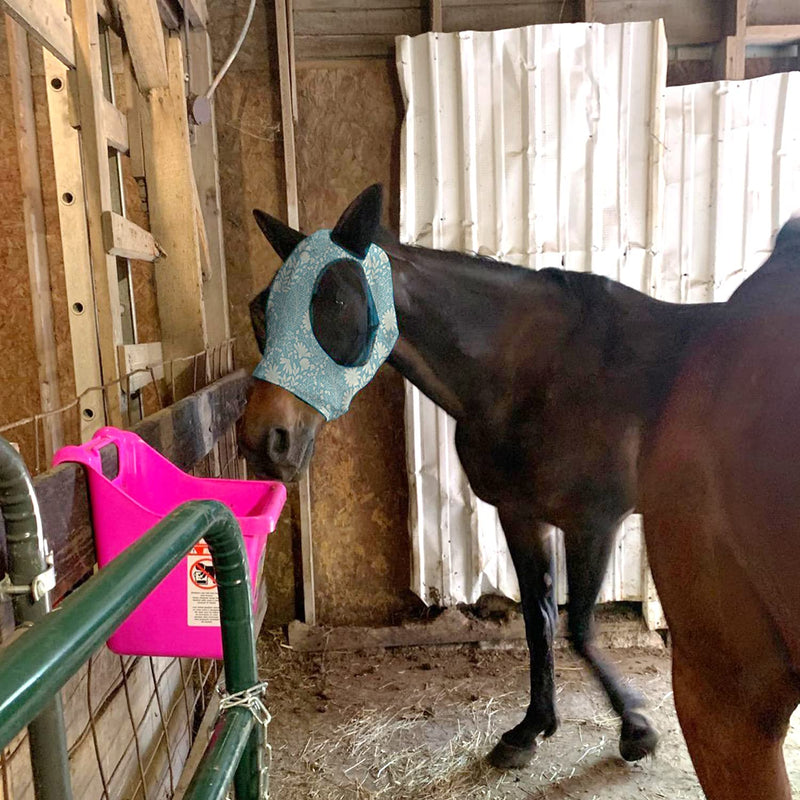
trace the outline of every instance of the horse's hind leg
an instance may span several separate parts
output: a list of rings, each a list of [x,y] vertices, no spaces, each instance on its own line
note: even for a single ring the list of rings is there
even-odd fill
[[[624,686],[615,670],[599,652],[593,641],[593,610],[606,570],[617,524],[587,526],[578,531],[567,531],[565,542],[569,598],[568,605],[568,623],[571,640],[576,652],[585,659],[602,685],[614,710],[621,718],[620,754],[628,761],[636,761],[654,752],[658,741],[658,733],[644,711],[645,703],[643,698],[636,690]]]
[[[780,690],[771,691],[763,686],[763,693],[768,699],[772,712],[765,714],[760,703],[741,696],[733,687],[736,681],[733,675],[694,671],[675,648],[673,652],[673,684],[676,706],[682,730],[699,780],[708,800],[791,800],[791,790],[784,762],[782,746],[786,734],[792,703],[784,699]]]
[[[500,768],[518,768],[527,765],[535,752],[537,736],[541,733],[548,736],[555,732],[558,722],[555,710],[553,652],[552,648],[557,615],[554,591],[555,559],[552,534],[549,528],[538,523],[530,516],[501,509],[500,518],[519,582],[527,642],[530,654],[530,701],[525,717],[517,726],[505,732],[489,756],[489,762]]]

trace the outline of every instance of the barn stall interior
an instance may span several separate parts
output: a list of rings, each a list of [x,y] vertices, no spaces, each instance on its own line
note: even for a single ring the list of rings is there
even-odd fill
[[[763,261],[779,226],[800,203],[800,51],[800,10],[776,0],[710,2],[416,2],[129,0],[3,0],[6,17],[0,67],[8,99],[2,168],[7,201],[0,344],[8,368],[0,389],[0,433],[18,446],[35,478],[45,534],[55,552],[56,601],[88,579],[96,560],[86,478],[78,466],[48,467],[60,446],[85,441],[105,424],[132,429],[177,465],[200,476],[245,478],[234,435],[250,371],[259,359],[247,306],[281,265],[251,218],[259,207],[308,232],[331,224],[361,189],[377,180],[385,186],[384,223],[408,242],[490,255],[535,268],[557,266],[606,275],[662,299],[684,302],[723,300]],[[495,512],[472,495],[454,454],[452,422],[387,366],[354,400],[351,412],[322,430],[309,473],[294,488],[268,548],[258,611],[262,676],[270,682],[271,792],[277,797],[701,797],[672,707],[665,625],[649,573],[637,515],[624,523],[601,594],[600,634],[621,669],[645,694],[663,738],[656,759],[630,766],[616,756],[617,723],[581,662],[559,646],[557,666],[561,728],[523,772],[498,772],[483,760],[501,732],[516,722],[526,702],[527,664],[516,580]],[[208,660],[117,655],[102,647],[63,690],[74,797],[181,797],[217,713],[218,664]],[[2,751],[2,797],[33,797],[27,738],[22,733]],[[800,786],[799,736],[786,744],[790,776]],[[558,603],[566,602],[563,547],[559,544]],[[4,640],[14,639],[10,602],[2,607]],[[233,52],[236,56],[214,90],[211,82]]]

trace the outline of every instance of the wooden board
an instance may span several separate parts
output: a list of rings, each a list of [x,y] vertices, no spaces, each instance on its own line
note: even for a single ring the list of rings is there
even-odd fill
[[[167,88],[154,88],[140,105],[146,168],[151,231],[165,253],[156,263],[156,283],[161,330],[165,359],[170,360],[204,351],[208,344],[204,307],[199,237],[195,214],[195,186],[192,166],[184,85],[184,66],[180,36],[171,35],[167,44],[167,59],[169,70],[169,84]],[[187,364],[177,375],[177,389],[181,397],[191,391],[191,385],[182,379]]]
[[[152,234],[128,219],[112,211],[104,211],[102,215],[102,223],[104,240],[106,251],[109,255],[144,261],[153,261],[161,256],[161,251]]]
[[[208,21],[208,12],[206,0],[180,0],[184,14],[190,25],[193,27],[205,28]]]
[[[800,24],[788,24],[786,25],[750,25],[746,27],[745,34],[745,38],[749,44],[788,44],[800,41]]]
[[[719,41],[722,35],[722,24],[719,0],[638,0],[634,3],[629,0],[595,0],[595,20],[602,23],[612,23],[645,20],[664,19],[669,45],[699,44]]]
[[[118,0],[125,38],[132,58],[137,82],[143,92],[156,88],[165,88],[168,83],[165,48],[160,15],[156,0]]]
[[[101,385],[102,379],[95,316],[95,306],[90,265],[89,243],[83,185],[79,133],[70,125],[67,68],[46,50],[44,56],[47,95],[64,268],[76,395],[80,395],[88,388]],[[104,422],[102,396],[98,390],[82,398],[79,409],[82,441],[88,439]]]
[[[295,40],[295,49],[298,62],[319,61],[338,59],[373,58],[378,57],[387,58],[393,56],[395,38],[395,34],[376,34],[372,35],[358,34],[351,35],[323,36],[308,36],[296,35]]]
[[[63,63],[70,68],[75,66],[75,55],[71,20],[65,9],[63,0],[0,0],[0,7],[28,31],[27,32],[58,58]]]
[[[384,34],[412,34],[424,30],[421,10],[417,8],[401,9],[380,10],[365,9],[318,11],[304,11],[295,9],[294,18],[294,30],[296,35]]]
[[[103,94],[98,21],[94,0],[71,0],[78,62],[77,75],[84,181],[99,345],[103,383],[111,383],[119,377],[116,346],[123,342],[120,310],[120,300],[116,257],[106,255],[103,238],[102,211],[111,210],[112,205],[107,143],[103,119],[105,99]],[[119,392],[111,390],[106,395],[106,419],[109,424],[120,425],[122,420]]]
[[[36,344],[41,412],[55,411],[60,405],[56,343],[54,331],[49,262],[47,250],[45,218],[38,150],[28,39],[24,29],[12,18],[6,16],[6,29],[19,169],[22,189],[23,208],[34,331]],[[63,434],[60,415],[53,415],[44,420],[45,454],[48,461],[63,442]]]
[[[120,350],[120,362],[126,376],[131,376],[126,379],[126,391],[131,392],[138,391],[155,379],[160,380],[164,378],[163,355],[161,342],[150,342],[131,345],[121,345]]]
[[[377,628],[351,627],[330,628],[310,626],[297,621],[290,622],[288,629],[289,645],[300,652],[362,650],[425,645],[457,644],[479,642],[519,642],[521,646],[525,640],[524,622],[520,613],[512,613],[508,619],[501,621],[479,619],[452,608],[445,610],[432,621]],[[626,646],[664,648],[664,643],[660,636],[646,628],[641,618],[600,620],[596,626],[597,646]],[[569,646],[567,634],[566,617],[563,612],[559,615],[556,648]]]
[[[215,107],[212,102],[210,124],[195,126],[191,143],[191,154],[198,201],[204,227],[198,226],[200,233],[204,231],[208,265],[204,272],[205,282],[203,295],[209,345],[214,346],[229,339],[230,333],[226,264],[223,237],[219,174],[216,118]],[[204,29],[190,29],[187,34],[190,93],[201,96],[208,88],[212,79],[211,45],[208,34]]]
[[[107,141],[110,146],[123,153],[127,153],[129,149],[128,134],[128,126],[127,119],[124,113],[111,103],[107,101],[103,104],[103,124]]]

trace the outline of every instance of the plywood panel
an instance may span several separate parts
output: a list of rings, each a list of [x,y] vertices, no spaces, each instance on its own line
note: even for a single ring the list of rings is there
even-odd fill
[[[800,7],[789,0],[749,0],[747,13],[748,25],[776,25],[791,24],[800,22]]]
[[[4,210],[0,218],[0,260],[3,290],[0,294],[0,354],[6,375],[14,375],[14,380],[0,380],[0,425],[25,417],[40,409],[36,351],[33,330],[33,313],[30,295],[20,179],[17,160],[16,139],[12,104],[6,103],[0,105],[0,189],[4,203]],[[14,432],[13,440],[18,441],[28,462],[33,465],[37,458],[33,428],[27,426]],[[11,97],[11,88],[7,73],[6,50],[1,48],[4,72],[0,80],[0,94],[5,97]]]
[[[661,18],[665,20],[667,39],[670,45],[692,44],[717,42],[722,36],[721,4],[716,0],[595,0],[595,21],[608,23],[653,20]]]
[[[517,27],[526,25],[573,21],[571,5],[560,2],[538,3],[519,3],[515,2],[497,3],[485,2],[480,4],[451,5],[446,3],[443,10],[443,31],[479,30],[493,30]]]
[[[384,367],[372,383],[356,397],[348,415],[327,425],[319,438],[311,475],[317,617],[320,624],[385,624],[415,603],[408,590],[409,560],[406,520],[408,499],[404,470],[402,379],[390,367]],[[395,229],[398,218],[399,183],[398,142],[401,106],[391,61],[365,61],[315,67],[298,67],[298,112],[297,151],[301,224],[307,231],[334,224],[340,212],[360,190],[377,180],[385,183],[386,222]]]

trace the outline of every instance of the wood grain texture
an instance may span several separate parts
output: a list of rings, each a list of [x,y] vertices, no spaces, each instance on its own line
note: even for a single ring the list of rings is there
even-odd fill
[[[75,56],[72,29],[70,18],[66,11],[63,0],[0,0],[0,5],[4,11],[21,25],[40,43],[55,55],[68,67],[75,67]]]
[[[722,21],[719,0],[595,0],[595,18],[598,22],[609,23],[658,19],[664,18],[667,37],[669,45],[695,44],[717,42],[722,36]]]
[[[107,142],[103,122],[103,108],[106,101],[103,94],[99,31],[94,0],[73,0],[72,9],[76,46],[77,72],[84,182],[99,345],[103,383],[111,383],[119,376],[116,347],[123,342],[118,278],[116,258],[106,255],[103,241],[102,212],[112,208]],[[105,420],[111,424],[120,425],[122,420],[119,393],[111,391],[106,397]]]
[[[144,92],[157,88],[165,88],[168,84],[167,67],[161,19],[156,0],[118,0],[119,8],[125,37],[132,59],[139,88]]]
[[[33,313],[33,327],[36,344],[41,412],[55,411],[60,405],[57,354],[53,321],[53,313],[43,194],[38,152],[37,130],[27,36],[24,29],[8,15],[5,24],[9,50],[9,61],[18,157],[22,194],[31,300]],[[63,431],[59,414],[44,419],[45,453],[48,460],[63,443]]]
[[[106,252],[110,255],[131,259],[146,261],[153,261],[159,257],[161,252],[151,233],[130,220],[112,211],[104,211],[102,216],[104,240]]]
[[[204,350],[208,344],[204,309],[199,237],[195,217],[195,187],[191,156],[184,82],[183,54],[180,36],[170,35],[167,45],[169,87],[152,89],[141,107],[150,221],[150,230],[165,254],[157,261],[155,273],[161,334],[165,358],[169,360],[194,354]],[[178,396],[183,396],[191,392],[191,381],[185,380],[186,365],[177,373]]]
[[[317,618],[322,625],[385,625],[419,604],[408,589],[410,572],[407,524],[408,492],[405,470],[404,391],[401,377],[386,365],[366,388],[357,395],[348,414],[326,426],[318,439],[311,475]],[[296,134],[301,228],[311,231],[331,226],[357,193],[376,180],[384,183],[385,223],[396,231],[399,214],[399,134],[403,110],[392,61],[345,62],[311,67],[298,65],[298,110],[301,123]]]

